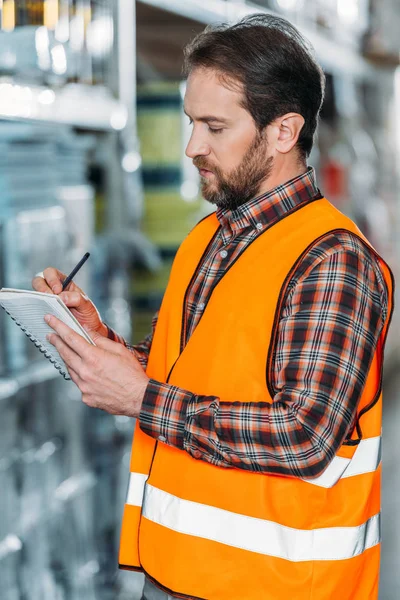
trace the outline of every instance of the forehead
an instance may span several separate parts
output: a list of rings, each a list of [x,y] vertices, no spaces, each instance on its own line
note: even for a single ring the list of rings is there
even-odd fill
[[[214,110],[227,116],[234,116],[234,114],[243,111],[248,112],[240,105],[244,97],[239,84],[236,86],[228,86],[222,82],[220,76],[214,71],[210,69],[195,69],[188,77],[184,103],[186,111],[194,118],[197,114],[207,112],[207,114]]]

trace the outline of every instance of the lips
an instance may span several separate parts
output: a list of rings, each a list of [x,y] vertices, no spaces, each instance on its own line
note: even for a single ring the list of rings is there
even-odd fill
[[[205,169],[199,169],[199,172],[202,177],[208,177],[212,175],[213,175],[212,171]]]

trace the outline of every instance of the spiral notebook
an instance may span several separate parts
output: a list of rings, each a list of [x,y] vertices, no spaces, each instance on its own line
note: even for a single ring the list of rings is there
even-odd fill
[[[47,334],[55,331],[44,321],[45,314],[52,314],[62,321],[91,344],[95,345],[93,341],[61,299],[56,295],[26,290],[4,288],[0,290],[0,304],[8,314],[35,345],[63,376],[66,381],[70,379],[67,367],[57,350],[46,338]]]

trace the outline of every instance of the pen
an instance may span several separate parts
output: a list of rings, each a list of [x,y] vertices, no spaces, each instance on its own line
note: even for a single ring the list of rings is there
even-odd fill
[[[63,292],[65,289],[71,282],[73,278],[83,265],[89,257],[91,253],[87,252],[66,278],[63,283],[62,288]]]

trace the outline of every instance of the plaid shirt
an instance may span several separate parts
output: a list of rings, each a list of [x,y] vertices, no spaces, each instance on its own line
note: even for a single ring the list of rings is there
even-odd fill
[[[354,426],[356,413],[372,357],[386,317],[388,308],[388,291],[375,255],[351,232],[329,233],[314,246],[299,264],[289,284],[279,319],[277,344],[273,359],[273,403],[255,402],[227,402],[217,396],[194,395],[191,391],[150,379],[139,416],[141,429],[153,438],[185,450],[193,457],[221,467],[231,467],[307,478],[317,476],[324,470]],[[191,283],[184,312],[184,338],[186,344],[192,334],[213,289],[230,265],[252,240],[298,206],[320,195],[315,183],[313,168],[309,168],[306,173],[233,210],[216,210],[220,228]],[[131,346],[110,330],[109,338],[125,343],[134,353],[145,369],[153,334],[137,345]],[[157,314],[153,320],[153,333],[157,322]]]

